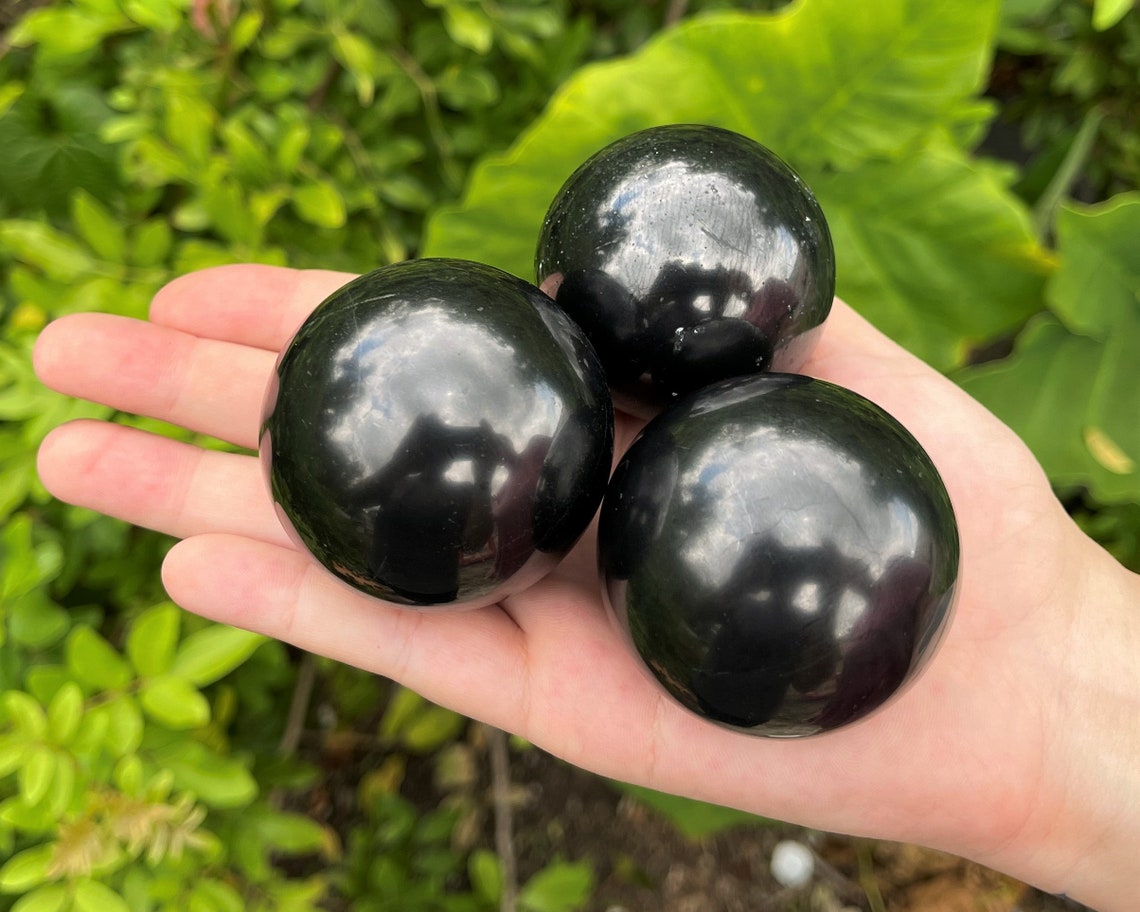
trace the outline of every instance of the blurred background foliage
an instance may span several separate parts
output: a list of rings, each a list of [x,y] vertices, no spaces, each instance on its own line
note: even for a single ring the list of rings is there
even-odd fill
[[[818,192],[836,237],[840,293],[887,332],[954,378],[1015,428],[1036,451],[1072,516],[1126,565],[1140,570],[1140,413],[1135,352],[1140,349],[1140,19],[1129,0],[892,0],[729,3],[718,0],[424,0],[58,0],[0,7],[0,763],[0,908],[29,912],[152,910],[497,910],[505,887],[502,863],[488,847],[485,784],[488,732],[389,683],[184,614],[164,600],[158,573],[166,539],[49,499],[35,478],[35,449],[48,429],[73,417],[102,416],[171,434],[185,433],[42,390],[30,370],[31,343],[49,319],[91,309],[142,317],[154,292],[173,275],[215,264],[249,261],[361,271],[422,253],[483,259],[531,279],[534,240],[546,205],[571,168],[610,139],[654,123],[697,120],[741,130],[783,154]],[[585,907],[595,873],[579,859],[554,859],[519,888],[518,908],[538,912]],[[738,816],[645,794],[640,797],[694,835],[739,823]],[[438,807],[426,815],[410,796],[430,787]]]

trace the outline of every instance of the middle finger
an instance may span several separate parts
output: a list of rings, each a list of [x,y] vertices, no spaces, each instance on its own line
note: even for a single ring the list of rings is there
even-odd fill
[[[37,374],[45,384],[65,394],[103,403],[119,410],[156,418],[251,449],[257,446],[262,398],[277,357],[269,351],[223,341],[200,338],[178,330],[114,315],[87,313],[62,318],[46,327],[37,341],[35,356]]]

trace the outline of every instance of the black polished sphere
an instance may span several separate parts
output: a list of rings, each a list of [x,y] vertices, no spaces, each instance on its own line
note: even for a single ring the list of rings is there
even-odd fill
[[[618,465],[602,506],[599,531],[599,561],[608,608],[653,676],[685,707],[722,725],[769,737],[798,737],[841,727],[874,711],[908,682],[932,653],[950,616],[958,572],[959,544],[954,512],[935,466],[914,438],[884,411],[851,391],[801,375],[769,374],[724,381],[688,398],[650,422]]]
[[[272,496],[283,524],[327,569],[352,586],[386,601],[410,605],[485,604],[531,584],[555,566],[589,524],[601,499],[612,461],[613,415],[601,365],[579,329],[534,286],[498,270],[462,260],[415,260],[384,267],[351,282],[323,301],[281,354],[264,406],[260,451]]]
[[[553,200],[542,228],[535,262],[539,283],[584,330],[600,356],[618,405],[639,414],[651,415],[681,395],[722,379],[765,371],[796,371],[801,366],[832,306],[835,283],[834,249],[824,215],[811,191],[784,162],[762,145],[736,133],[708,126],[674,125],[648,129],[623,138],[595,154],[573,173]]]

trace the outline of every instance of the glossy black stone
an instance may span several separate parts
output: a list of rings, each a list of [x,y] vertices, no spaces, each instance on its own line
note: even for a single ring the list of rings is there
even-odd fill
[[[958,527],[944,485],[924,449],[892,417],[856,393],[796,374],[767,374],[725,381],[686,398],[650,422],[617,466],[600,512],[599,561],[608,608],[653,676],[682,705],[715,722],[762,736],[798,737],[834,729],[866,716],[897,693],[929,659],[951,614],[959,563]]]
[[[463,260],[415,260],[381,268],[342,287],[318,307],[282,353],[265,402],[260,450],[269,486],[283,524],[325,567],[347,583],[385,601],[409,605],[484,604],[529,585],[551,569],[585,530],[601,501],[612,460],[613,414],[602,368],[581,331],[534,286],[498,270]]]
[[[539,283],[584,330],[600,356],[618,405],[643,416],[655,413],[681,395],[722,379],[765,371],[796,371],[801,366],[831,308],[835,284],[834,250],[824,214],[808,186],[781,160],[764,146],[733,132],[700,125],[673,125],[648,129],[623,138],[594,155],[572,174],[553,200],[542,228],[535,262]]]

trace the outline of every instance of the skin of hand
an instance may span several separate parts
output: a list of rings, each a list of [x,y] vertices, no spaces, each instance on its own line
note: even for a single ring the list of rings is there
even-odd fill
[[[80,420],[53,430],[39,452],[40,477],[55,496],[180,538],[165,560],[162,579],[171,597],[189,611],[264,634],[399,681],[437,703],[515,733],[569,762],[600,774],[821,829],[922,844],[965,856],[1107,912],[1135,908],[1140,836],[1140,581],[1078,530],[1055,498],[1040,467],[1017,437],[973,399],[837,301],[804,373],[851,388],[893,413],[927,449],[942,474],[961,524],[962,570],[956,613],[933,662],[896,701],[854,726],[804,740],[772,741],[720,729],[672,703],[644,673],[607,617],[600,599],[592,527],[553,575],[496,605],[465,611],[415,611],[378,603],[336,581],[293,545],[278,523],[255,456],[202,449],[114,424]],[[178,424],[252,450],[256,447],[263,393],[279,352],[312,308],[352,276],[251,265],[214,268],[179,278],[156,295],[149,322],[98,314],[71,315],[48,326],[38,340],[34,364],[43,383],[63,393]],[[621,454],[639,429],[634,419],[619,414],[616,443]]]

